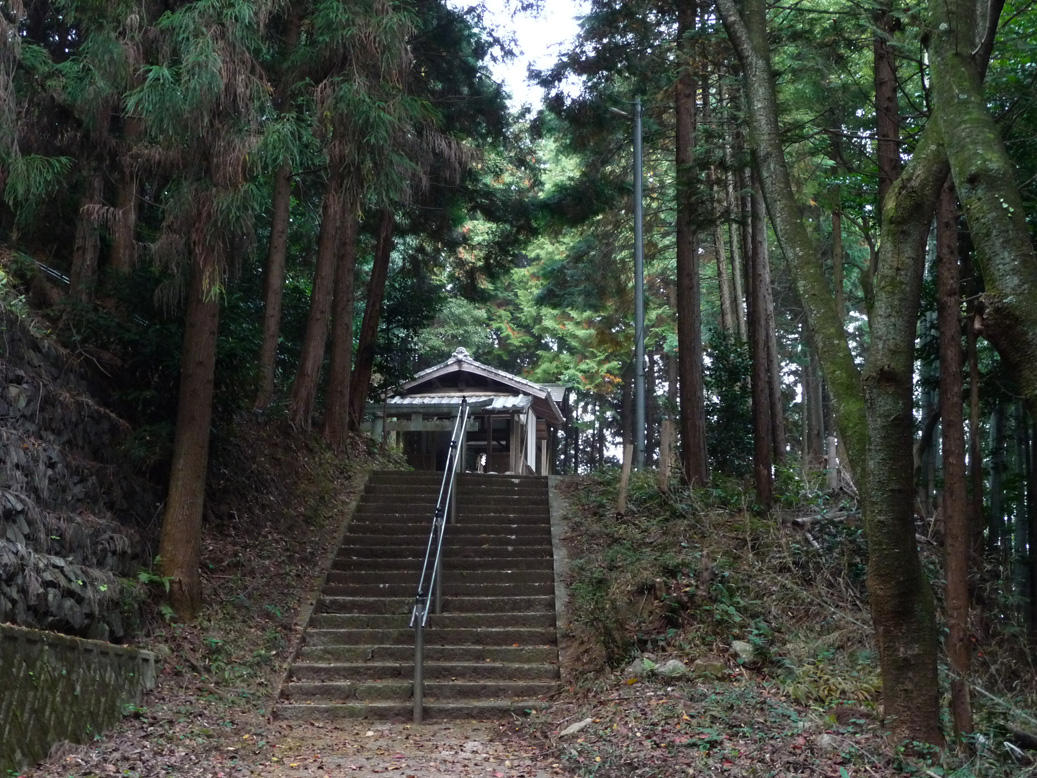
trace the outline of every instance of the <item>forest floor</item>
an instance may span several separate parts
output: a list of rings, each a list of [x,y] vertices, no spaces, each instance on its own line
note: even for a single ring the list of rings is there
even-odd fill
[[[685,520],[677,538],[659,518],[645,525],[649,499],[634,484],[628,516],[611,514],[612,496],[598,483],[574,483],[568,546],[576,564],[570,592],[575,608],[588,617],[602,600],[612,603],[593,619],[575,618],[563,633],[564,690],[541,712],[504,721],[412,724],[364,721],[332,723],[276,721],[270,713],[323,565],[340,538],[340,518],[361,490],[371,459],[359,443],[347,458],[337,458],[281,423],[246,420],[232,439],[216,445],[204,542],[206,612],[191,625],[167,621],[155,605],[138,643],[159,653],[161,669],[157,688],[115,728],[85,745],[63,744],[23,778],[127,778],[257,776],[284,778],[395,775],[422,778],[553,778],[558,775],[633,778],[688,776],[816,776],[826,778],[1029,774],[1032,767],[963,760],[942,765],[940,754],[890,743],[875,710],[872,676],[864,665],[838,672],[858,675],[847,682],[829,666],[835,653],[857,656],[868,639],[865,629],[852,626],[861,604],[843,618],[829,618],[832,602],[795,605],[775,587],[766,605],[739,581],[722,545],[746,561],[742,574],[757,571],[755,585],[772,586],[751,519],[734,511],[712,546],[699,545]],[[778,610],[792,623],[806,608],[821,625],[823,653],[798,662],[811,671],[789,676],[778,671],[797,653],[793,631],[775,625]],[[752,671],[731,649],[730,636],[752,637],[766,664]],[[680,658],[693,671],[679,679],[652,672],[669,658]],[[677,547],[655,564],[623,549]],[[698,614],[695,624],[672,619],[675,611]],[[849,557],[828,555],[827,567],[851,564]],[[602,554],[626,554],[627,568]],[[827,542],[815,527],[813,544]],[[608,566],[609,576],[587,575]],[[608,581],[604,590],[584,581]]]

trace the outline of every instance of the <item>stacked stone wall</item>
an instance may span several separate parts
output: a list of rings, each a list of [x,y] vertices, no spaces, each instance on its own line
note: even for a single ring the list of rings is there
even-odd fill
[[[123,640],[136,617],[131,584],[150,558],[159,502],[156,488],[121,462],[118,454],[131,431],[127,424],[94,399],[89,373],[73,355],[29,329],[0,302],[0,621],[100,639]]]
[[[129,707],[139,703],[143,692],[154,687],[156,668],[153,653],[103,643],[0,624],[0,749],[0,775],[14,774],[45,758],[54,744],[63,741],[84,743],[119,720]]]

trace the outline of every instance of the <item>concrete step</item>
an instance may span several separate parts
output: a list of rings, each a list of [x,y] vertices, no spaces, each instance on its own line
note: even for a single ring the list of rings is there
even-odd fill
[[[470,516],[478,516],[521,515],[538,522],[549,523],[549,509],[544,505],[524,505],[520,503],[512,503],[497,501],[474,505],[466,502],[460,502],[458,509],[459,521]]]
[[[430,626],[425,632],[425,646],[434,645],[553,645],[557,639],[557,631],[553,628],[520,627],[512,628],[458,628]],[[365,646],[386,645],[413,645],[414,637],[413,630],[408,627],[393,629],[307,629],[307,645],[314,646],[349,645]]]
[[[471,533],[460,533],[460,538],[464,538],[464,543],[459,542],[450,545],[449,552],[459,553],[466,548],[483,548],[497,546],[503,548],[515,546],[539,546],[545,554],[550,554],[551,545],[549,535],[542,534],[529,537],[519,535],[483,534]],[[408,535],[404,533],[397,535],[383,533],[376,534],[359,534],[349,533],[344,540],[344,547],[349,548],[382,547],[393,546],[399,549],[407,549],[421,546],[423,555],[427,540],[427,536]],[[416,543],[419,537],[426,538],[425,543]]]
[[[557,682],[559,675],[558,665],[549,663],[511,664],[488,662],[451,662],[441,663],[431,662],[426,659],[424,666],[424,677],[429,680],[455,680],[463,679],[472,681],[505,680],[515,681],[528,680]],[[412,656],[411,661],[399,662],[378,662],[370,661],[351,663],[326,664],[318,663],[298,663],[293,665],[291,671],[291,681],[315,683],[394,679],[414,679],[414,665]]]
[[[516,565],[510,565],[508,569],[501,568],[488,570],[468,570],[447,565],[443,569],[443,584],[464,583],[491,584],[500,583],[533,583],[542,584],[553,583],[554,579],[553,571],[541,569],[525,570]],[[380,585],[386,582],[399,581],[402,577],[398,574],[388,576],[384,570],[332,570],[329,574],[327,582],[334,585],[347,584],[359,584]],[[418,581],[417,571],[411,578],[411,583],[416,592]]]
[[[463,507],[459,508],[456,522],[451,523],[450,526],[475,523],[486,524],[518,524],[550,526],[549,514],[536,508],[524,509],[520,507],[494,506],[488,506],[480,508]]]
[[[399,501],[407,500],[430,500],[435,505],[440,493],[440,482],[391,482],[369,481],[363,493],[363,498],[372,498],[385,497]]]
[[[415,583],[423,565],[424,558],[413,557],[409,558],[385,559],[335,558],[331,570],[372,570],[384,572],[388,578],[413,571]],[[527,557],[505,560],[488,557],[465,559],[462,567],[452,568],[448,565],[444,565],[444,569],[463,569],[469,571],[510,569],[554,571],[554,559],[546,558]]]
[[[503,628],[512,626],[526,628],[555,629],[555,613],[542,612],[490,613],[467,614],[463,613],[449,613],[431,614],[429,618],[430,628]],[[410,612],[393,614],[340,613],[320,613],[313,616],[310,622],[310,629],[399,629],[409,627]]]
[[[370,473],[368,483],[400,482],[407,483],[433,483],[437,484],[441,482],[443,476],[442,472],[419,471],[387,470],[375,470]]]
[[[550,546],[538,545],[518,545],[507,547],[498,544],[496,547],[472,544],[466,545],[450,544],[443,552],[443,559],[461,561],[471,558],[498,558],[502,559],[541,558],[551,556],[552,552]],[[336,556],[336,560],[362,559],[424,558],[428,543],[418,545],[402,545],[397,542],[384,542],[380,545],[373,543],[352,544],[348,535]]]
[[[469,664],[473,663],[519,665],[524,664],[556,664],[558,660],[558,650],[556,646],[474,645],[426,645],[424,653],[426,663],[439,664]],[[361,663],[366,662],[395,663],[414,662],[414,646],[410,645],[381,645],[359,646],[352,645],[304,646],[299,653],[298,660],[301,664]]]
[[[548,504],[549,497],[545,489],[541,488],[519,489],[508,487],[484,487],[474,488],[465,486],[455,491],[461,505],[477,502],[487,502],[494,499],[509,502],[533,504]]]
[[[332,704],[277,704],[274,715],[283,720],[309,721],[339,721],[353,719],[362,719],[400,721],[411,721],[413,714],[413,703],[371,702],[366,703]],[[542,700],[487,700],[447,703],[426,700],[423,708],[425,722],[469,720],[499,720],[513,716],[522,716],[546,706]]]
[[[443,611],[447,613],[508,613],[554,611],[555,603],[553,594],[498,597],[489,596],[475,597],[460,597],[444,596]],[[408,596],[388,597],[363,597],[340,595],[324,592],[318,602],[318,610],[322,613],[381,613],[385,614],[402,613],[410,614],[413,610],[416,581],[413,590]]]
[[[523,535],[550,539],[551,533],[549,524],[531,523],[508,523],[502,522],[484,523],[481,517],[471,517],[466,521],[448,524],[445,537],[469,537],[474,535],[499,536],[505,537]],[[348,537],[391,534],[395,537],[427,538],[431,530],[431,522],[399,522],[387,523],[366,520],[352,523],[348,530]]]
[[[461,489],[471,487],[480,488],[505,487],[514,488],[545,489],[548,482],[547,476],[519,476],[508,474],[489,474],[463,473],[458,476],[457,484]]]
[[[359,524],[423,524],[426,528],[432,526],[432,510],[414,510],[409,512],[402,508],[378,506],[370,506],[370,509],[357,510],[349,526],[353,527]],[[446,526],[451,527],[467,524],[522,524],[551,526],[550,517],[544,513],[520,510],[508,513],[496,512],[481,512],[461,510],[456,521],[448,521]]]
[[[443,589],[443,598],[470,597],[496,597],[554,595],[554,583],[527,583],[523,582],[478,584],[454,583],[444,578]],[[329,583],[324,588],[322,594],[326,596],[349,597],[412,597],[416,595],[417,581],[401,581],[376,584]]]
[[[339,703],[351,701],[396,701],[405,702],[412,699],[413,678],[393,680],[349,682],[289,682],[282,691],[282,700],[297,704],[308,702],[321,703]],[[431,703],[442,701],[452,702],[482,699],[526,699],[549,695],[557,689],[557,683],[550,681],[521,680],[517,681],[472,681],[426,680],[424,687],[424,696]]]

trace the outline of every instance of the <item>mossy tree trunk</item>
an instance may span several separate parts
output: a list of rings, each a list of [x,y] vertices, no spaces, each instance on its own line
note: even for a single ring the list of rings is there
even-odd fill
[[[981,83],[982,56],[978,63],[975,55],[984,43],[976,40],[975,2],[960,0],[930,3],[930,55],[935,113],[941,127],[947,128],[943,140],[958,196],[969,227],[986,290],[981,301],[981,334],[991,341],[1015,377],[1030,414],[1037,417],[1037,295],[1037,261],[1013,167],[986,101]]]
[[[868,576],[871,610],[879,647],[885,714],[897,737],[940,743],[937,638],[933,597],[917,552],[912,509],[912,375],[915,327],[927,234],[946,168],[938,146],[924,138],[904,175],[892,186],[884,207],[883,232],[870,327],[872,342],[863,376],[855,366],[831,289],[825,277],[820,252],[809,233],[789,176],[778,127],[778,109],[767,38],[765,6],[762,0],[718,0],[719,10],[743,68],[749,106],[751,144],[761,176],[769,216],[791,269],[834,405],[836,423],[852,468],[861,484],[870,554]]]

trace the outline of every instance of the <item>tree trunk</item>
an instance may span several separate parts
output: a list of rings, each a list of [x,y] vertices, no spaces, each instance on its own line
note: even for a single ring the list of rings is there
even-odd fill
[[[766,226],[765,207],[758,186],[754,185],[752,218],[753,249],[748,256],[748,304],[747,308],[750,338],[749,344],[752,364],[751,377],[751,387],[754,445],[753,458],[756,501],[766,512],[771,509],[773,502],[773,453],[769,367],[770,367],[767,326],[765,284],[769,282],[764,271],[766,251]]]
[[[292,180],[291,155],[285,154],[275,174],[272,201],[271,232],[265,269],[263,333],[259,357],[259,378],[254,408],[258,410],[266,410],[273,398],[275,387],[277,348],[279,336],[285,276]],[[302,16],[298,9],[288,6],[287,24],[282,62],[291,62],[301,34]],[[279,113],[285,111],[289,103],[291,80],[288,73],[282,69],[278,76],[274,104]]]
[[[657,373],[657,352],[654,345],[646,352],[645,391],[646,430],[645,437],[645,451],[646,467],[651,467],[653,463],[658,461],[656,454],[657,450],[658,404],[656,395]]]
[[[990,485],[989,489],[990,503],[988,530],[988,553],[1004,563],[1005,533],[1005,524],[1002,506],[1004,473],[1005,469],[1005,445],[1004,400],[998,399],[991,415],[990,424]]]
[[[332,330],[331,356],[327,384],[325,416],[322,435],[334,451],[341,452],[345,450],[348,437],[350,387],[353,346],[354,298],[358,216],[347,197],[345,208],[340,217],[339,254],[335,276]]]
[[[721,219],[723,193],[717,189],[718,172],[712,168],[708,185],[709,190],[713,192],[714,212],[713,238],[717,271],[718,288],[721,305],[721,321],[723,329],[736,337],[738,333],[734,310],[734,298],[728,263],[727,253],[725,250],[723,225]]]
[[[840,189],[838,185],[834,189],[834,199],[837,203],[833,208],[831,216],[832,224],[832,246],[833,284],[835,304],[840,321],[845,322],[844,259],[844,252],[842,234],[842,218]]]
[[[737,132],[732,135],[727,135],[723,141],[724,163],[724,181],[726,205],[729,216],[726,220],[728,227],[728,242],[731,248],[732,282],[732,298],[738,337],[743,341],[748,341],[748,332],[744,308],[744,297],[743,282],[744,276],[743,243],[740,223],[745,217],[742,211],[742,199],[736,194],[736,184],[738,176],[734,161],[735,156],[734,145],[741,135]],[[719,88],[722,102],[725,96],[730,97],[722,82]]]
[[[302,343],[300,358],[293,384],[289,413],[290,421],[298,427],[309,429],[311,425],[320,373],[324,357],[330,312],[334,289],[337,258],[337,251],[343,200],[341,190],[342,175],[334,165],[326,184],[322,208],[322,220],[319,239],[318,255],[310,298],[310,310]]]
[[[808,471],[814,471],[822,467],[825,454],[824,440],[825,436],[824,423],[822,383],[819,362],[810,337],[804,337],[803,341],[807,344],[807,359],[804,369],[803,389],[804,415],[803,468]]]
[[[635,373],[635,365],[633,361],[628,363],[623,372],[623,379],[621,387],[620,410],[619,408],[621,431],[621,450],[625,451],[628,447],[633,448],[634,426],[633,420],[634,398],[633,384]]]
[[[761,0],[745,0],[743,14],[734,0],[717,0],[726,31],[735,47],[744,72],[751,147],[761,176],[768,212],[784,254],[790,265],[799,297],[807,313],[814,343],[835,403],[840,435],[844,440],[852,464],[865,462],[867,424],[859,372],[842,329],[819,254],[808,231],[791,182],[778,125],[778,109],[768,46],[764,5]],[[863,471],[862,465],[854,465],[854,469]]]
[[[980,379],[977,342],[976,317],[977,298],[981,283],[975,272],[975,267],[971,261],[972,251],[970,243],[966,238],[960,252],[966,284],[965,329],[969,376],[969,480],[970,487],[969,508],[971,531],[971,556],[974,566],[979,566],[984,550],[984,532],[986,528],[983,509],[984,479],[982,452],[980,408]]]
[[[1029,523],[1028,576],[1028,590],[1024,593],[1028,603],[1027,615],[1031,642],[1037,643],[1037,468],[1033,467],[1037,459],[1037,424],[1031,423],[1029,428],[1030,436],[1030,466],[1027,476],[1030,501],[1028,507],[1027,518]]]
[[[764,329],[766,337],[771,430],[772,460],[774,464],[779,464],[785,459],[786,441],[784,429],[784,412],[781,392],[782,388],[781,368],[777,345],[777,331],[774,307],[773,288],[771,279],[769,248],[765,230],[759,246],[759,273],[761,278],[762,310],[765,318]],[[761,217],[765,216],[765,206],[760,193],[760,206],[763,210]]]
[[[912,409],[915,332],[929,226],[947,170],[939,150],[923,140],[909,166],[891,189],[883,210],[882,244],[871,323],[872,339],[863,381],[869,428],[866,477],[863,491],[865,522],[869,545],[868,586],[880,657],[885,716],[895,735],[935,743],[943,742],[939,721],[938,640],[932,592],[916,547],[912,499],[914,419]]]
[[[128,154],[122,153],[116,187],[116,211],[114,220],[110,253],[110,267],[118,274],[127,275],[133,270],[136,257],[137,189],[138,185],[136,174]],[[133,144],[139,136],[141,128],[140,120],[132,117],[127,117],[124,126],[124,141],[128,147]]]
[[[908,172],[892,187],[885,204],[881,256],[875,282],[875,307],[870,321],[872,342],[865,374],[860,376],[851,354],[817,248],[807,229],[786,166],[778,125],[777,103],[767,40],[765,7],[762,0],[744,0],[744,17],[734,0],[717,0],[721,16],[744,69],[750,106],[749,124],[771,220],[793,274],[835,406],[835,417],[853,472],[860,475],[869,548],[868,584],[882,672],[884,709],[896,737],[941,743],[935,610],[931,591],[921,565],[915,541],[912,505],[912,375],[915,325],[927,232],[947,166],[931,138],[922,137]]]
[[[676,105],[677,127],[676,133],[677,197],[676,240],[678,337],[682,459],[685,479],[691,487],[706,485],[708,479],[706,451],[702,359],[700,279],[697,237],[694,224],[696,197],[694,154],[697,84],[691,68],[693,61],[687,36],[694,31],[697,21],[696,3],[684,3],[679,7],[678,38],[681,42],[683,63],[676,86]]]
[[[272,206],[271,234],[265,270],[263,332],[259,360],[259,383],[254,407],[257,411],[266,409],[272,401],[275,387],[276,361],[286,269],[287,239],[291,196],[291,167],[283,164],[275,173]]]
[[[1023,203],[1015,177],[1016,169],[1008,155],[989,107],[981,83],[982,58],[978,69],[973,52],[977,49],[972,1],[930,2],[932,83],[935,111],[958,195],[969,226],[986,289],[982,299],[981,333],[994,345],[1015,377],[1030,414],[1037,417],[1037,305],[1037,258],[1027,224]]]
[[[165,505],[159,548],[161,575],[171,579],[169,593],[170,605],[182,619],[191,619],[199,612],[202,602],[200,572],[201,536],[210,431],[219,314],[218,271],[214,264],[196,261],[192,273],[186,311],[176,427],[168,493]]]
[[[878,188],[880,211],[892,184],[899,177],[901,170],[901,152],[899,138],[900,123],[898,101],[898,85],[893,44],[895,18],[893,14],[893,0],[878,0],[874,10],[873,25],[876,32],[873,45],[879,179]]]
[[[946,650],[952,672],[950,709],[955,737],[958,741],[973,730],[972,714],[968,682],[971,658],[968,637],[969,613],[969,566],[971,537],[966,485],[964,423],[962,410],[963,370],[959,315],[961,299],[958,254],[957,208],[953,189],[948,183],[942,191],[937,220],[937,302],[940,344],[939,388],[940,412],[942,417],[943,479],[942,511],[945,529],[945,549],[946,601],[948,630]]]
[[[368,396],[376,351],[378,330],[393,246],[394,216],[388,208],[382,214],[368,287],[364,312],[359,338],[354,370],[350,388],[350,429],[357,430],[363,418],[363,410]]]
[[[75,303],[89,303],[93,301],[96,288],[100,242],[100,231],[98,226],[96,210],[101,207],[103,196],[103,176],[98,169],[89,175],[77,218],[69,283],[69,297]]]

